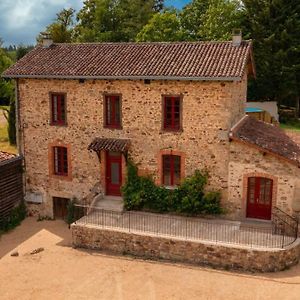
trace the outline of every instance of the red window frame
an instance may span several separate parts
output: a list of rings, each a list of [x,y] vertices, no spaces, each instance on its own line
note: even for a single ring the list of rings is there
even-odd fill
[[[120,95],[105,95],[104,99],[105,107],[105,127],[110,128],[114,128],[116,129],[121,128],[121,99]]]
[[[67,147],[56,146],[54,147],[53,148],[53,159],[54,173],[55,175],[64,176],[68,176],[68,151]]]
[[[171,186],[175,186],[179,184],[180,183],[181,175],[181,156],[177,155],[162,155],[162,181],[163,185]],[[168,184],[165,180],[165,176],[168,172],[170,177],[170,181]],[[178,168],[176,171],[176,167]],[[177,177],[176,175],[177,172]]]
[[[51,125],[65,125],[66,123],[66,99],[65,94],[53,93],[51,93]]]
[[[179,96],[164,96],[163,99],[163,107],[164,111],[163,122],[163,129],[165,130],[176,131],[180,131],[181,129],[181,97]]]

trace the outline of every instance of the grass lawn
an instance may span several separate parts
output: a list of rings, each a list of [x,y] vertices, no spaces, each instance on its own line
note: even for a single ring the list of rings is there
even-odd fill
[[[4,121],[5,119],[2,114],[2,110],[1,108],[4,106],[0,106],[0,151],[1,150],[5,152],[14,153],[18,152],[17,151],[16,147],[9,144],[8,137],[7,127],[7,123]]]
[[[0,110],[7,109],[9,109],[9,106],[0,105]],[[1,113],[2,113],[2,112],[1,111]]]
[[[286,129],[295,131],[299,131],[300,133],[300,125],[296,124],[287,124],[281,123],[280,126],[282,129]]]

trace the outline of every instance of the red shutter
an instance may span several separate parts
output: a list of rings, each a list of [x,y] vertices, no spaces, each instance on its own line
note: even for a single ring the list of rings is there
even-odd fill
[[[121,119],[120,121],[121,116],[121,112],[120,97],[115,95],[107,95],[109,96],[105,96],[105,122],[105,126],[111,128],[120,128],[121,126]]]
[[[53,151],[54,155],[53,159],[54,161],[54,173],[55,175],[68,176],[68,155],[67,148],[65,147],[54,147]]]
[[[180,97],[170,97],[166,96],[165,98],[164,96],[164,129],[171,130],[175,131],[180,130],[180,117],[181,111],[180,106],[181,104]]]
[[[65,119],[66,121],[65,115],[66,117],[65,108],[65,98],[64,94],[52,94],[51,97],[51,120],[51,124],[54,125],[65,125]]]

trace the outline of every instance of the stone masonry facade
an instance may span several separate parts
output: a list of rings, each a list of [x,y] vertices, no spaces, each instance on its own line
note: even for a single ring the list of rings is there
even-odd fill
[[[272,202],[272,207],[276,206],[290,214],[297,214],[300,210],[300,171],[299,167],[279,157],[274,156],[246,144],[233,141],[230,145],[230,155],[229,172],[228,176],[229,180],[228,184],[229,202],[234,209],[235,218],[242,219],[246,217],[247,189],[247,178],[255,176],[269,178],[273,180]]]
[[[273,272],[286,269],[298,263],[300,254],[300,245],[298,240],[290,246],[284,249],[253,249],[247,248],[213,244],[202,242],[182,240],[178,239],[139,234],[103,229],[96,227],[73,224],[71,227],[74,247],[88,248],[111,252],[118,254],[127,254],[152,259],[162,259],[193,264],[210,266],[221,269],[230,269],[254,272]]]
[[[240,81],[170,81],[154,80],[147,84],[142,80],[86,80],[82,82],[78,80],[38,79],[18,79],[20,121],[19,125],[20,135],[20,147],[26,158],[26,194],[39,193],[42,197],[42,204],[31,206],[41,215],[53,216],[52,197],[76,198],[81,199],[89,193],[91,188],[99,181],[104,189],[104,154],[99,161],[96,153],[87,151],[88,146],[95,137],[108,138],[125,138],[130,140],[129,156],[139,165],[139,171],[144,174],[152,174],[157,183],[161,183],[159,158],[161,153],[173,151],[182,154],[184,158],[183,174],[188,177],[197,169],[208,168],[210,175],[208,189],[221,190],[223,205],[228,205],[229,210],[237,208],[228,199],[228,187],[229,177],[228,166],[233,166],[230,162],[230,144],[228,136],[231,128],[244,114],[244,106],[246,99],[247,75]],[[182,132],[166,132],[162,130],[162,95],[178,95],[182,97]],[[103,100],[105,94],[121,94],[122,129],[114,129],[104,128],[103,113]],[[66,177],[53,176],[51,169],[51,148],[54,144],[68,147],[71,173]],[[67,122],[65,126],[50,126],[50,92],[66,94]],[[230,197],[235,193],[230,188]]]

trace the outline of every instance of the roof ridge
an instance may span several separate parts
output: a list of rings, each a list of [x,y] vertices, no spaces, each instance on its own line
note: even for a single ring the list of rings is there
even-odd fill
[[[146,42],[140,43],[136,42],[116,43],[109,42],[101,43],[56,43],[46,48],[40,44],[3,73],[3,77],[18,78],[42,78],[75,79],[79,78],[88,79],[127,79],[180,80],[191,80],[240,81],[246,69],[245,63],[249,54],[250,43],[244,40],[240,46],[234,46],[231,41],[183,41],[181,42]]]
[[[235,141],[245,143],[256,147],[266,152],[274,155],[279,156],[300,167],[300,145],[295,142],[290,136],[286,134],[284,130],[274,125],[257,119],[251,116],[243,117],[231,130],[229,134],[230,138]]]
[[[157,45],[166,45],[187,44],[232,44],[232,41],[228,40],[229,41],[174,41],[168,42],[164,41],[160,42],[84,42],[64,43],[54,43],[51,45],[71,45],[69,46],[78,45]],[[246,43],[248,44],[252,42],[252,38],[248,40],[242,40],[241,44],[242,43]],[[39,44],[35,46],[43,46]]]

